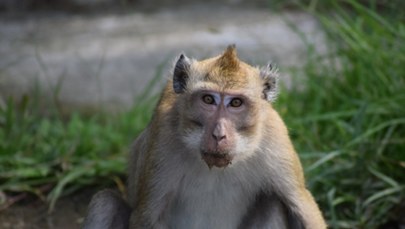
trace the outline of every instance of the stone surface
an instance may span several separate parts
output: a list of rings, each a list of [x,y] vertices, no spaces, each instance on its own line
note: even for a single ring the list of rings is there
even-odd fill
[[[172,63],[182,51],[197,60],[219,54],[228,44],[236,44],[240,58],[256,65],[261,65],[271,61],[277,64],[283,73],[286,67],[299,65],[305,57],[306,47],[300,38],[286,23],[286,18],[306,34],[311,42],[322,44],[322,37],[315,20],[307,14],[296,12],[279,14],[268,9],[246,8],[206,5],[198,5],[144,12],[93,14],[30,14],[20,17],[0,17],[0,95],[4,98],[10,95],[18,98],[22,95],[30,93],[38,87],[45,97],[56,96],[63,106],[73,109],[97,109],[101,107],[110,111],[118,111],[126,109],[132,105],[136,97],[163,67],[163,72],[157,88],[169,73]],[[288,81],[288,75],[282,77]]]

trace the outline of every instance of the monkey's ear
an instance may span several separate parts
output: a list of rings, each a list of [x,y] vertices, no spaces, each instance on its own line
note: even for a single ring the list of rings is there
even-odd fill
[[[190,59],[183,54],[181,54],[175,65],[173,76],[173,88],[176,94],[182,93],[185,91],[187,82],[189,77],[189,70],[191,63]]]
[[[263,82],[263,98],[267,100],[267,101],[274,102],[277,96],[278,92],[278,77],[279,77],[277,68],[273,67],[271,63],[270,62],[267,66],[260,69],[260,76]]]

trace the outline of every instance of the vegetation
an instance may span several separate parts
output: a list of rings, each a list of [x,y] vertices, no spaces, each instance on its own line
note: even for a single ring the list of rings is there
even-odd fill
[[[132,109],[122,114],[114,115],[99,113],[90,116],[74,113],[65,118],[58,108],[57,94],[53,97],[54,105],[44,113],[39,93],[35,93],[33,98],[24,97],[21,103],[17,103],[10,99],[0,107],[0,194],[0,198],[7,192],[8,198],[0,199],[0,210],[26,197],[27,193],[31,193],[50,203],[51,211],[57,199],[84,187],[100,183],[107,185],[113,182],[121,189],[125,189],[125,181],[121,177],[125,171],[130,143],[147,124],[150,118],[156,97],[149,94],[153,85],[161,74],[161,67],[159,67],[157,74],[141,95],[139,100]],[[53,103],[49,100],[46,104]]]
[[[316,1],[311,1],[310,10],[318,18],[326,33],[328,46],[322,54],[315,52],[316,48],[310,45],[309,38],[303,37],[303,41],[308,43],[308,54],[304,68],[291,69],[293,77],[292,88],[281,93],[276,106],[288,125],[292,138],[305,166],[309,187],[317,198],[332,228],[375,228],[391,219],[399,219],[394,210],[405,201],[405,69],[405,28],[402,12],[388,16],[372,7],[361,5],[353,1],[329,1],[328,8],[334,12],[316,11]],[[0,108],[0,194],[8,194],[6,199],[0,197],[0,206],[5,207],[21,198],[21,193],[32,193],[40,198],[50,200],[51,207],[60,196],[69,194],[81,188],[100,183],[114,183],[119,187],[123,187],[122,176],[125,170],[128,147],[132,139],[143,129],[151,115],[155,98],[144,93],[141,98],[152,98],[137,103],[130,111],[117,115],[98,114],[91,116],[73,114],[66,118],[60,115],[56,106],[45,115],[40,110],[39,98],[24,98],[20,104],[8,99]]]
[[[12,102],[8,102],[5,108],[0,109],[0,190],[11,193],[30,192],[41,198],[50,200],[51,207],[62,194],[67,194],[89,185],[99,182],[114,181],[120,186],[122,182],[117,175],[122,174],[126,167],[126,156],[130,142],[146,125],[149,117],[145,111],[151,108],[145,104],[137,106],[128,113],[107,118],[104,114],[85,118],[75,113],[65,121],[57,116],[45,117],[37,114],[30,106],[29,100],[26,105],[17,108]],[[13,198],[20,199],[18,195]],[[2,203],[6,205],[11,203]],[[12,197],[9,201],[13,201]]]
[[[345,1],[344,8],[334,0],[333,13],[316,14],[324,28],[328,41],[327,52],[321,55],[314,52],[315,47],[309,47],[307,60],[304,69],[295,69],[293,87],[287,92],[281,93],[277,106],[288,125],[295,144],[305,164],[309,187],[318,199],[332,228],[375,228],[385,222],[391,217],[396,218],[394,209],[405,202],[405,67],[405,29],[404,20],[398,20],[398,14],[384,17],[376,12],[353,1]]]

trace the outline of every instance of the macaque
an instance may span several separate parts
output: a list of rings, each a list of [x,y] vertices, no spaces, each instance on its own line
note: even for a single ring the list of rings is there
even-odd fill
[[[88,210],[88,214],[85,219],[83,223],[82,228],[89,229],[124,229],[124,228],[128,229],[129,221],[129,217],[131,213],[131,209],[124,199],[117,193],[111,190],[104,190],[97,193],[93,196],[92,200],[89,205]]]
[[[302,166],[290,140],[285,124],[272,106],[277,94],[277,70],[270,65],[262,68],[253,67],[238,59],[235,46],[231,45],[219,56],[200,61],[191,59],[181,54],[175,65],[171,78],[165,87],[149,125],[136,140],[129,160],[128,201],[130,208],[121,200],[106,195],[93,198],[83,227],[101,229],[112,228],[203,229],[207,228],[220,229],[270,228],[283,229],[291,228],[322,229],[327,227],[320,210],[310,192],[306,189]],[[111,223],[121,219],[125,222]],[[104,224],[97,222],[102,217]]]

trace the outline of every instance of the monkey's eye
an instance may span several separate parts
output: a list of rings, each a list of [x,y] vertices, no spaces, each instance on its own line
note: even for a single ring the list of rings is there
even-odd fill
[[[230,101],[230,106],[233,107],[240,107],[242,104],[243,103],[241,99],[237,98],[235,98]]]
[[[192,124],[198,127],[203,127],[203,126],[202,122],[201,122],[197,120],[190,120]]]
[[[204,95],[202,98],[203,102],[207,104],[211,104],[209,105],[215,104],[215,101],[212,95]]]

